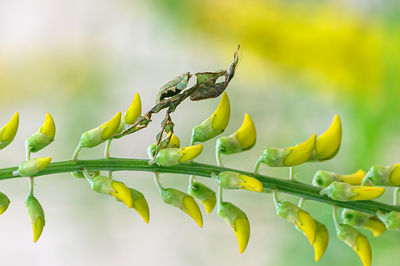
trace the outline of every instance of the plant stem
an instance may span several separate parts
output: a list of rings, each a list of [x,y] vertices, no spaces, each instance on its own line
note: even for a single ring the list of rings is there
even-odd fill
[[[352,209],[367,213],[374,214],[379,210],[383,212],[395,211],[400,212],[400,206],[395,206],[374,201],[352,201],[346,202],[336,201],[319,194],[320,188],[294,181],[290,181],[282,179],[261,175],[256,175],[250,172],[212,165],[193,162],[187,162],[174,166],[164,167],[156,164],[148,165],[149,160],[141,159],[109,158],[111,159],[82,160],[54,162],[34,176],[41,176],[60,173],[81,172],[85,167],[89,171],[139,171],[180,174],[200,176],[210,178],[212,174],[217,174],[223,171],[232,171],[249,176],[254,177],[261,181],[264,187],[272,190],[276,189],[283,193],[294,195],[299,197],[303,197],[308,200],[312,200],[340,207]],[[6,168],[0,169],[0,180],[5,180],[22,177],[18,175],[13,175],[13,171],[17,171],[17,167]]]

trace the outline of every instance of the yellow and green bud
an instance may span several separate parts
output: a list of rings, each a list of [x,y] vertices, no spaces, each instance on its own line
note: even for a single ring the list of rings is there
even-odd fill
[[[374,185],[391,186],[400,186],[400,163],[388,166],[373,166],[370,168],[362,182],[364,183],[362,184],[367,184],[368,182]]]
[[[2,214],[7,210],[10,203],[10,200],[9,199],[4,193],[0,192],[0,215]]]
[[[17,171],[20,176],[24,176],[27,177],[35,175],[45,168],[49,165],[52,158],[50,157],[43,157],[41,158],[33,159],[24,161],[20,164]]]
[[[228,124],[230,117],[230,104],[228,96],[225,91],[222,95],[220,102],[217,108],[211,116],[200,124],[194,127],[192,133],[192,142],[204,142],[213,138],[222,133],[225,129]]]
[[[37,242],[37,241],[41,235],[43,228],[45,224],[45,217],[44,212],[42,207],[38,201],[33,195],[29,195],[25,203],[26,208],[31,222],[33,233],[33,242]]]
[[[276,206],[277,214],[282,218],[296,225],[298,229],[300,229],[308,239],[311,245],[315,245],[317,230],[317,226],[316,222],[309,213],[303,210],[296,205],[292,203],[285,201],[277,201]]]
[[[325,171],[320,170],[315,173],[317,174],[315,174],[312,182],[314,186],[323,187],[323,188],[328,186],[333,182],[342,182],[347,183],[353,185],[360,185],[365,175],[365,173],[363,170],[359,169],[358,171],[352,174],[345,175],[341,175],[336,173]]]
[[[352,226],[361,227],[365,228],[372,232],[375,237],[381,235],[384,231],[385,233],[386,229],[385,224],[381,221],[380,221],[378,217],[373,215],[349,209],[344,209],[342,213],[342,218],[344,223]]]
[[[25,145],[26,149],[30,152],[37,152],[49,145],[54,139],[56,130],[54,121],[52,117],[49,113],[47,113],[44,121],[40,129],[31,136],[26,139],[25,141]]]
[[[17,132],[19,123],[19,116],[18,112],[16,112],[7,124],[1,128],[0,129],[0,150],[4,148],[10,144],[13,140]]]
[[[318,262],[324,254],[327,248],[329,241],[329,234],[327,228],[321,223],[315,220],[316,224],[316,234],[315,241],[313,245],[314,249],[314,258],[316,262]]]
[[[280,167],[293,166],[301,164],[307,161],[310,157],[314,149],[316,140],[316,134],[313,134],[312,136],[302,143],[295,146],[284,148],[269,148],[265,149],[259,160],[267,165],[271,167]]]
[[[180,146],[180,141],[178,137],[174,134],[173,134],[170,139],[168,144],[167,144],[165,148],[179,148]],[[155,142],[147,147],[147,154],[150,159],[152,159],[154,158],[157,146],[157,145]],[[163,149],[161,146],[160,149]],[[168,136],[170,135],[169,133]]]
[[[121,121],[122,122],[125,124],[130,125],[134,124],[137,119],[141,114],[142,109],[140,96],[139,93],[136,93],[133,100],[131,104],[127,110],[123,115]]]
[[[96,146],[102,143],[107,140],[112,138],[118,129],[120,124],[121,118],[121,112],[118,112],[112,119],[96,128],[90,130],[83,133],[80,138],[79,146],[81,147],[88,148]]]
[[[230,225],[236,236],[238,243],[240,253],[243,253],[247,246],[250,234],[250,226],[249,221],[246,214],[239,208],[229,202],[221,202],[217,209],[217,212],[220,217],[224,219],[227,224]]]
[[[143,219],[146,223],[149,223],[150,213],[148,204],[143,194],[139,191],[132,188],[129,188],[130,192],[131,192],[132,202],[132,207]]]
[[[257,179],[252,177],[229,171],[224,171],[226,172],[222,172],[217,176],[215,178],[216,182],[218,183],[221,188],[228,189],[242,189],[251,191],[260,192],[263,190],[263,186],[261,182]]]
[[[214,208],[216,204],[216,195],[214,191],[205,185],[201,183],[197,182],[194,182],[189,186],[188,190],[188,194],[201,201],[205,209],[207,214],[211,213]]]
[[[342,136],[342,129],[340,117],[336,114],[330,126],[316,141],[315,149],[309,161],[322,161],[331,159],[336,156],[340,148]]]
[[[379,197],[383,194],[385,190],[383,187],[363,186],[356,186],[349,184],[341,182],[332,182],[329,186],[321,190],[320,193],[322,195],[326,195],[331,198],[335,200],[342,201],[367,200],[375,199]]]
[[[377,214],[378,218],[383,222],[388,230],[391,230],[400,231],[400,212],[397,212],[393,211],[384,213],[385,212],[378,211]]]
[[[246,113],[242,124],[240,128],[236,132],[229,136],[225,136],[218,139],[216,145],[219,152],[224,155],[237,153],[251,149],[256,143],[256,131],[255,126],[250,116]]]
[[[199,227],[203,227],[203,220],[199,207],[193,197],[185,193],[175,189],[171,188],[166,188],[161,190],[161,194],[162,200],[166,203],[171,205],[183,211],[187,214],[197,223]]]
[[[337,237],[343,241],[355,251],[360,258],[364,266],[371,266],[372,254],[369,242],[367,238],[357,230],[351,226],[346,224],[338,224],[336,228],[337,232]]]
[[[203,146],[202,144],[197,144],[199,145],[195,145],[181,148],[169,148],[161,149],[158,153],[155,159],[155,160],[158,165],[167,166],[173,166],[183,162],[192,160],[196,157],[202,152]]]

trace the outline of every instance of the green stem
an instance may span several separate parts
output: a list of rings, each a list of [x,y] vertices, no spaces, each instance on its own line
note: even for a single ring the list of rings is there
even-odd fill
[[[295,196],[302,197],[308,200],[312,200],[340,207],[352,209],[367,213],[374,214],[379,210],[383,212],[388,212],[393,211],[400,212],[400,206],[395,206],[374,201],[350,201],[346,202],[336,201],[319,194],[320,188],[305,184],[262,175],[256,175],[250,172],[212,165],[193,162],[187,162],[174,166],[164,167],[156,164],[148,165],[149,160],[143,159],[133,159],[112,158],[108,159],[84,160],[54,162],[34,176],[42,176],[52,174],[76,172],[80,172],[85,168],[89,171],[138,171],[180,174],[200,176],[210,178],[212,174],[217,174],[223,171],[232,171],[249,176],[254,177],[261,181],[264,187],[272,190],[277,189],[282,193],[290,194]],[[0,169],[0,180],[7,180],[15,178],[20,178],[21,176],[12,174],[17,170],[17,167],[6,168]]]
[[[160,190],[158,191],[162,192],[163,188],[164,189],[162,185],[161,184],[159,174],[158,172],[154,172],[154,179],[158,189]]]
[[[337,215],[337,206],[333,206],[333,218],[336,230],[338,230],[339,226],[339,223]]]
[[[292,166],[290,167],[289,168],[289,180],[291,181],[295,181],[294,174],[294,167]]]
[[[259,173],[259,169],[261,165],[262,162],[261,157],[257,160],[254,170],[254,174],[257,175]]]

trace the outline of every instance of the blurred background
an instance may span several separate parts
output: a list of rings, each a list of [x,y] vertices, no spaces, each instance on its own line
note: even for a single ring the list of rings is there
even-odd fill
[[[54,161],[70,159],[81,133],[102,123],[128,107],[136,92],[140,92],[144,111],[151,109],[160,86],[181,73],[219,70],[229,66],[238,43],[242,48],[240,62],[235,76],[227,90],[231,100],[232,116],[225,134],[232,134],[240,125],[246,111],[254,118],[258,132],[257,146],[245,153],[222,158],[226,166],[250,170],[266,146],[287,147],[303,141],[313,133],[321,134],[330,124],[335,112],[342,116],[343,138],[341,150],[336,158],[328,162],[302,165],[296,169],[296,179],[310,183],[314,172],[320,169],[350,174],[360,168],[366,170],[373,164],[393,164],[399,161],[400,57],[399,1],[355,0],[294,1],[284,0],[204,0],[200,1],[160,0],[72,0],[68,1],[52,0],[1,0],[0,5],[0,124],[5,124],[16,110],[20,112],[20,128],[14,143],[0,152],[0,167],[16,166],[24,159],[24,140],[39,128],[47,112],[53,114],[57,127],[56,141],[34,156],[52,156]],[[117,172],[114,177],[143,192],[149,201],[151,212],[150,224],[146,225],[136,213],[108,197],[91,192],[88,183],[65,174],[41,177],[36,180],[36,195],[45,210],[46,224],[41,239],[33,245],[30,223],[23,204],[28,191],[28,179],[1,181],[0,188],[12,201],[8,211],[0,217],[0,244],[2,265],[228,265],[315,265],[313,251],[306,238],[291,225],[277,217],[270,195],[238,191],[225,193],[224,198],[247,212],[251,225],[251,237],[246,251],[240,256],[233,231],[214,212],[204,217],[204,228],[200,229],[188,216],[173,207],[163,204],[150,174],[141,172]],[[361,265],[357,255],[334,235],[330,206],[307,201],[305,208],[328,227],[331,237],[328,251],[317,265]],[[197,103],[184,102],[173,116],[176,132],[182,143],[189,143],[191,128],[213,113],[219,98]],[[112,143],[111,154],[116,157],[146,158],[146,146],[154,142],[163,115],[158,115],[147,129]],[[374,265],[400,265],[393,257],[400,251],[399,233],[391,232],[374,239],[369,232],[363,231],[371,241]],[[161,175],[165,186],[186,190],[187,177],[180,175]],[[214,164],[214,141],[210,141],[198,161]],[[97,158],[102,156],[103,146],[81,152],[81,158]],[[268,169],[263,167],[262,174],[286,178],[288,169]],[[389,189],[382,200],[391,201]],[[297,198],[281,195],[286,199],[297,202]],[[210,186],[216,186],[209,180],[201,179]]]

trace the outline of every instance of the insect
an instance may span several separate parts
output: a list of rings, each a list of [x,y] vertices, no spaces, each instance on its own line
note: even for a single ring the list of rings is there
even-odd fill
[[[161,87],[158,94],[156,103],[158,103],[167,98],[174,96],[178,94],[186,88],[188,84],[188,82],[191,76],[189,72],[180,75],[167,83]]]

